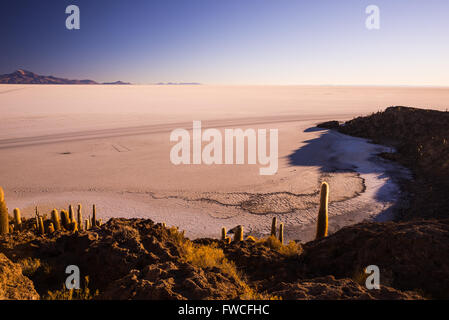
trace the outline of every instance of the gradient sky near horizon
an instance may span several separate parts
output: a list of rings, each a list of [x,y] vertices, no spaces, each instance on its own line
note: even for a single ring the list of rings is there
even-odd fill
[[[316,85],[422,85],[449,86],[449,0],[342,0],[282,0],[127,0],[4,0],[0,6],[0,74],[8,73],[20,68],[43,74],[69,78],[108,81],[122,80],[137,83],[174,82],[199,82],[207,84],[309,84]],[[65,8],[71,4],[79,5],[81,15],[81,30],[67,30],[65,26]],[[365,8],[372,4],[380,6],[380,30],[368,30],[365,26],[366,17]]]

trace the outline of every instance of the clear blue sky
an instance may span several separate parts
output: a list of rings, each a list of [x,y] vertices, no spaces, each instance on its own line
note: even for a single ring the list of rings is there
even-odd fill
[[[346,84],[367,85],[449,85],[449,0],[307,0],[131,0],[2,0],[0,7],[0,73],[9,73],[20,67],[37,73],[72,78],[87,78],[99,81],[122,80],[136,83],[173,82],[198,82],[210,84]],[[71,4],[79,5],[81,13],[81,29],[69,31],[65,27],[65,7]],[[369,31],[365,27],[365,8],[372,3],[380,7],[381,29]]]

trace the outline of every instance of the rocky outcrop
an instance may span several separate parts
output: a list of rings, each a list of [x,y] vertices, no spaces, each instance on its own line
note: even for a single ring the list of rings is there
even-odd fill
[[[308,280],[296,283],[282,283],[273,288],[272,294],[280,296],[287,300],[345,300],[349,299],[354,300],[419,300],[423,298],[415,292],[404,292],[385,286],[380,286],[380,289],[375,289],[369,290],[365,287],[348,278],[342,279],[336,279],[331,275],[325,277]]]
[[[99,297],[99,299],[117,299],[157,300],[161,299],[168,300],[179,300],[192,299],[196,300],[205,299],[233,299],[238,298],[240,293],[245,289],[230,277],[220,272],[220,269],[204,269],[196,267],[188,263],[184,263],[176,264],[172,262],[150,265],[140,270],[133,270],[126,276],[111,283]]]
[[[447,249],[447,225],[437,223],[433,225],[399,225],[396,229],[395,224],[363,224],[344,229],[327,238],[283,251],[262,241],[246,241],[228,244],[214,239],[199,239],[194,242],[193,246],[206,246],[223,250],[223,258],[231,263],[226,271],[222,265],[206,266],[191,262],[179,245],[187,241],[182,234],[150,220],[136,219],[112,219],[98,228],[84,232],[56,232],[50,235],[41,236],[30,232],[15,233],[0,237],[0,251],[15,262],[30,258],[40,262],[40,266],[30,276],[38,292],[44,296],[49,291],[60,290],[66,276],[65,267],[71,264],[79,266],[82,277],[89,276],[89,286],[91,290],[99,290],[99,299],[228,299],[274,297],[286,299],[398,299],[421,298],[418,294],[406,292],[402,290],[421,289],[430,295],[440,296],[436,287],[447,282],[448,269],[441,267],[437,271],[437,265],[448,265],[444,254],[435,258],[436,252]],[[353,271],[360,271],[360,267],[377,263],[381,269],[381,291],[368,290],[354,281]],[[431,272],[427,278],[433,280],[426,285],[422,280],[423,272]],[[404,277],[387,278],[398,272],[404,272]],[[19,283],[28,280],[24,276],[13,281]],[[412,247],[420,250],[410,254]],[[435,263],[429,267],[425,261]],[[433,244],[432,249],[427,248],[429,243]],[[235,264],[236,270],[228,269]],[[17,299],[25,298],[18,295]]]
[[[14,263],[5,256],[4,254],[0,253],[0,300],[35,300],[39,299],[39,294],[35,290],[33,283],[31,280],[23,275],[20,265]]]
[[[432,298],[438,298],[449,299],[449,220],[437,221],[418,220],[408,222],[364,223],[344,228],[324,239],[307,243],[304,247],[304,253],[300,259],[303,277],[310,278],[329,275],[333,275],[338,278],[348,277],[353,278],[362,272],[368,265],[377,265],[380,270],[380,283],[401,290],[417,290]]]
[[[449,112],[413,108],[397,106],[388,108],[384,111],[364,117],[358,117],[337,127],[334,122],[323,123],[318,126],[336,129],[341,133],[369,139],[376,143],[394,147],[397,152],[381,154],[385,159],[397,161],[411,170],[415,180],[401,183],[402,188],[410,195],[410,208],[399,213],[398,218],[404,220],[419,218],[449,218],[449,197],[447,196],[449,188],[449,137]]]

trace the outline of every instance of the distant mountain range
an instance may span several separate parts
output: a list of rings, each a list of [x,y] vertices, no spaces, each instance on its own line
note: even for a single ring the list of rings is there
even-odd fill
[[[91,80],[74,80],[59,78],[52,76],[45,76],[39,75],[29,71],[19,69],[12,73],[8,74],[0,75],[0,84],[90,84],[94,84],[127,85],[131,83],[121,81],[101,83]]]
[[[162,82],[158,82],[160,83],[157,83],[157,85],[201,85],[201,83],[193,82],[164,82],[166,83]]]

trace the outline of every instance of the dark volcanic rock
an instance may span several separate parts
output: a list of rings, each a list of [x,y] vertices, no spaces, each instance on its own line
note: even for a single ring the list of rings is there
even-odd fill
[[[204,270],[187,263],[174,264],[173,262],[150,265],[140,271],[136,270],[132,270],[128,275],[110,284],[98,299],[127,299],[150,300],[164,299],[169,300],[175,299],[179,300],[192,299],[234,299],[238,297],[243,288],[231,278],[219,272],[219,270],[209,269]]]
[[[240,276],[236,278],[234,271],[229,272],[217,267],[201,267],[187,261],[179,246],[179,241],[187,241],[180,232],[174,236],[173,230],[144,219],[111,219],[108,223],[87,232],[57,232],[51,235],[39,236],[30,231],[0,236],[0,251],[15,263],[30,258],[40,261],[41,266],[30,277],[41,296],[49,290],[59,290],[66,279],[65,269],[68,264],[79,265],[82,277],[89,276],[91,290],[100,290],[100,299],[237,299],[241,297],[278,296],[284,299],[399,299],[421,298],[417,294],[400,291],[407,290],[418,290],[431,297],[448,297],[449,265],[448,257],[449,227],[448,222],[424,221],[397,223],[367,223],[345,228],[326,238],[299,246],[293,254],[283,254],[274,247],[270,247],[263,241],[246,241],[228,244],[214,239],[202,239],[195,241],[195,245],[208,246],[223,250],[225,258],[237,267]],[[363,268],[371,264],[379,265],[381,272],[381,291],[368,290],[354,281]]]
[[[449,220],[441,221],[428,221],[424,220],[410,222],[364,223],[342,229],[327,238],[307,243],[304,247],[305,253],[300,257],[304,277],[312,278],[319,276],[333,275],[338,278],[353,277],[360,273],[369,265],[377,265],[380,269],[380,283],[402,290],[418,290],[436,298],[449,299]]]
[[[340,125],[338,121],[327,121],[329,122],[324,122],[317,125],[318,128],[335,129],[339,128]]]
[[[380,289],[369,290],[365,287],[360,285],[351,279],[336,279],[332,276],[321,277],[296,283],[282,283],[276,286],[271,293],[282,297],[287,300],[341,300],[345,299],[362,300],[371,300],[375,299],[386,300],[413,300],[422,299],[421,296],[413,292],[402,292],[386,286],[380,286]]]
[[[394,160],[411,169],[415,179],[408,183],[403,183],[403,187],[411,197],[410,209],[403,211],[399,217],[401,220],[419,218],[449,218],[449,199],[448,195],[449,191],[449,112],[444,112],[433,110],[426,110],[399,106],[387,108],[384,112],[379,112],[366,117],[359,117],[349,121],[337,129],[342,133],[369,139],[376,143],[392,146],[396,148],[397,153],[382,155],[386,158]]]

